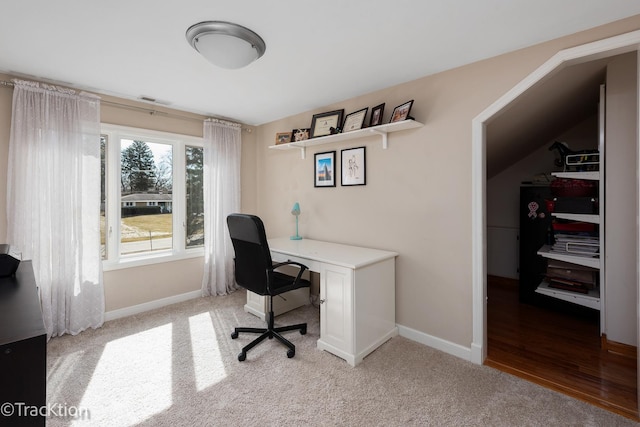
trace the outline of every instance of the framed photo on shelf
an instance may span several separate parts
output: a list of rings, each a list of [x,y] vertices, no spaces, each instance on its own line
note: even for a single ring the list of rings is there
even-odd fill
[[[293,129],[292,132],[292,141],[296,142],[297,141],[301,141],[309,139],[310,135],[310,128],[302,128],[298,129]]]
[[[385,103],[376,106],[372,108],[370,120],[370,124],[369,125],[370,127],[375,126],[382,124],[384,109]]]
[[[276,145],[285,144],[291,142],[291,138],[292,134],[289,132],[281,132],[276,134]]]
[[[398,106],[394,109],[389,123],[391,123],[405,120],[409,118],[409,114],[414,100],[410,100]]]
[[[357,147],[359,148],[343,149],[341,152],[341,186],[349,186],[366,185],[366,147]]]
[[[342,129],[343,132],[347,132],[362,129],[366,115],[368,111],[368,107],[365,108],[357,111],[346,115]]]
[[[330,135],[337,132],[336,131],[342,123],[344,114],[344,109],[313,115],[310,131],[310,137],[312,138]],[[334,131],[331,130],[333,127]]]
[[[336,187],[335,174],[335,161],[336,151],[329,151],[331,152],[315,153],[314,170],[314,187]]]

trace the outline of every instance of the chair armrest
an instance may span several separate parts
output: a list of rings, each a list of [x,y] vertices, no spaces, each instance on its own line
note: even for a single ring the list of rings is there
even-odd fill
[[[291,265],[299,267],[299,271],[295,279],[295,283],[297,283],[300,279],[304,271],[308,269],[308,267],[301,263],[293,261],[285,261],[287,262],[282,262],[273,264],[272,269],[274,270],[280,267],[288,265]]]

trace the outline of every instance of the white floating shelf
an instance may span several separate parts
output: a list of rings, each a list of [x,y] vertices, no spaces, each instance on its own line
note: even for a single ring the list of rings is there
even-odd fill
[[[546,258],[558,260],[580,265],[594,268],[596,269],[600,269],[600,259],[597,257],[576,255],[572,255],[564,253],[553,252],[551,249],[551,246],[545,245],[538,250],[537,254]]]
[[[553,172],[552,175],[561,178],[577,179],[592,180],[600,180],[600,171],[587,171],[585,172]]]
[[[337,134],[313,138],[305,140],[269,146],[270,149],[284,150],[297,149],[301,149],[301,158],[304,159],[306,155],[306,148],[337,142],[358,139],[374,135],[380,135],[382,139],[382,145],[383,149],[387,149],[388,145],[387,136],[390,133],[416,128],[423,127],[423,124],[414,120],[405,120],[398,122],[390,123]]]
[[[600,219],[599,215],[593,214],[585,214],[563,213],[553,212],[552,215],[557,218],[562,219],[598,224],[600,223]]]
[[[587,294],[583,294],[561,289],[554,288],[550,287],[548,283],[542,282],[537,288],[535,292],[569,302],[588,307],[593,309],[600,310],[600,293],[598,289],[590,290]]]

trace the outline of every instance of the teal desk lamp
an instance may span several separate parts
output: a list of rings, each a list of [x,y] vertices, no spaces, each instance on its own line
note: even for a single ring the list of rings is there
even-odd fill
[[[296,235],[289,238],[292,240],[301,240],[302,238],[298,233],[298,217],[300,214],[300,207],[298,202],[295,202],[291,211],[291,213],[295,216],[296,220]]]

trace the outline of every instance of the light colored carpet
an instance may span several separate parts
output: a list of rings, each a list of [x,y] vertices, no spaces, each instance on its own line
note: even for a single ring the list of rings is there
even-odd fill
[[[246,362],[237,362],[238,351],[255,336],[247,333],[232,341],[229,334],[235,326],[263,326],[262,321],[242,310],[246,293],[239,291],[229,296],[192,300],[139,315],[109,322],[99,329],[53,339],[48,343],[48,404],[62,405],[71,413],[77,409],[85,411],[85,419],[57,416],[48,417],[47,426],[83,425],[88,426],[405,426],[628,426],[637,424],[625,418],[490,368],[473,364],[401,337],[391,339],[354,368],[339,358],[315,348],[319,332],[318,308],[307,306],[278,317],[276,324],[309,323],[307,336],[292,332],[285,334],[296,346],[296,356],[288,360],[285,348],[275,340],[268,340],[249,352]]]

